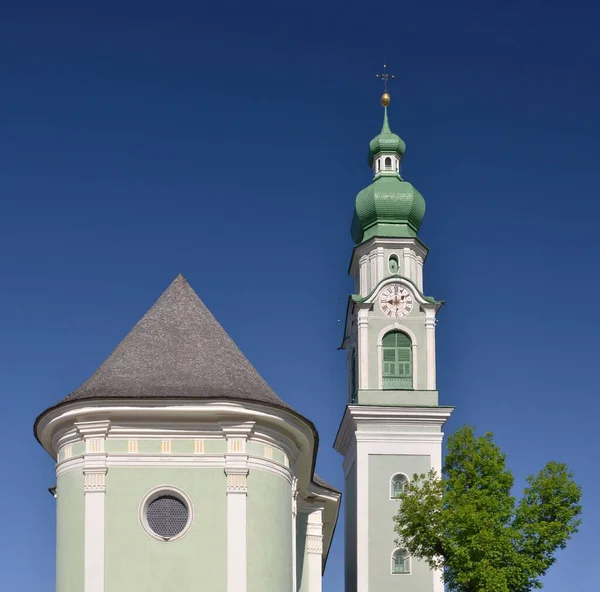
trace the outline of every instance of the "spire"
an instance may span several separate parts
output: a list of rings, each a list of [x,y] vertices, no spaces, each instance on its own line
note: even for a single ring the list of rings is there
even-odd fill
[[[392,134],[391,130],[389,126],[388,118],[387,105],[384,105],[384,116],[383,125],[380,134]]]

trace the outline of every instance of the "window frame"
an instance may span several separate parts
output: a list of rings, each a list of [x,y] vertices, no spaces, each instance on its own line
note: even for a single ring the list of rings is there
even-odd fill
[[[391,560],[390,569],[391,575],[398,576],[410,576],[412,573],[412,558],[409,554],[407,550],[401,547],[397,547],[399,548],[394,549],[391,555]],[[405,571],[399,572],[395,571],[396,559],[397,555],[402,553],[404,557],[403,559],[404,566],[409,568]]]
[[[414,390],[414,376],[415,374],[413,348],[414,344],[413,340],[408,332],[402,329],[394,328],[385,332],[381,339],[381,360],[380,367],[382,390]],[[384,345],[385,339],[390,335],[399,333],[403,335],[407,338],[409,345],[400,346],[396,345],[392,347]],[[386,379],[395,379],[404,380],[411,385],[399,388],[396,386],[390,387],[386,387]],[[408,360],[398,360],[398,351],[408,352]],[[408,375],[396,371],[401,364],[405,368],[407,364],[409,368]],[[386,351],[394,351],[394,361],[386,360]],[[388,370],[393,363],[394,373],[389,372],[385,373],[386,363]]]
[[[406,474],[402,472],[397,472],[392,475],[389,482],[389,496],[391,500],[397,500],[397,496],[393,495],[395,479],[400,476],[404,481],[403,490],[405,485],[409,483],[410,480]]]
[[[185,536],[189,531],[193,524],[195,516],[194,507],[191,499],[188,494],[181,489],[175,486],[166,484],[155,487],[146,492],[139,504],[138,513],[139,522],[146,534],[152,538],[161,542],[168,543],[178,540]],[[151,503],[162,496],[171,496],[177,498],[188,507],[188,519],[186,524],[182,531],[172,537],[166,538],[158,534],[150,527],[147,517],[148,508]]]

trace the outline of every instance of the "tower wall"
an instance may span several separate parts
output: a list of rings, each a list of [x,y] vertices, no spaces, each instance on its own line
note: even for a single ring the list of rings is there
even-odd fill
[[[372,543],[369,547],[369,590],[380,592],[392,592],[409,587],[410,592],[430,592],[432,588],[432,573],[427,565],[413,559],[409,575],[391,573],[391,563],[392,553],[396,547],[393,519],[398,509],[398,502],[390,498],[390,480],[394,474],[401,473],[411,477],[415,473],[426,473],[431,467],[431,459],[429,455],[389,454],[370,454],[368,458],[369,489],[368,508],[368,516],[369,530],[378,535],[372,537]]]

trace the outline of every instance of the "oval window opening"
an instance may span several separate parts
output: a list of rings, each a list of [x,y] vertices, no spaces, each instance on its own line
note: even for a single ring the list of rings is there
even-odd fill
[[[395,255],[391,255],[389,259],[389,270],[392,275],[398,274],[399,268],[399,264],[398,257]]]

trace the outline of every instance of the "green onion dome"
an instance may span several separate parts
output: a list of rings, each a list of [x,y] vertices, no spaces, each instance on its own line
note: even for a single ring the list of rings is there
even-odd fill
[[[373,182],[359,193],[356,198],[351,233],[354,242],[358,244],[374,237],[416,237],[425,214],[425,201],[421,193],[401,177],[399,163],[404,155],[405,144],[400,137],[392,133],[389,127],[386,107],[382,132],[370,142],[369,162],[375,173]],[[379,166],[382,161],[394,159],[394,154],[398,160],[398,166]],[[375,162],[380,154],[383,158]]]

